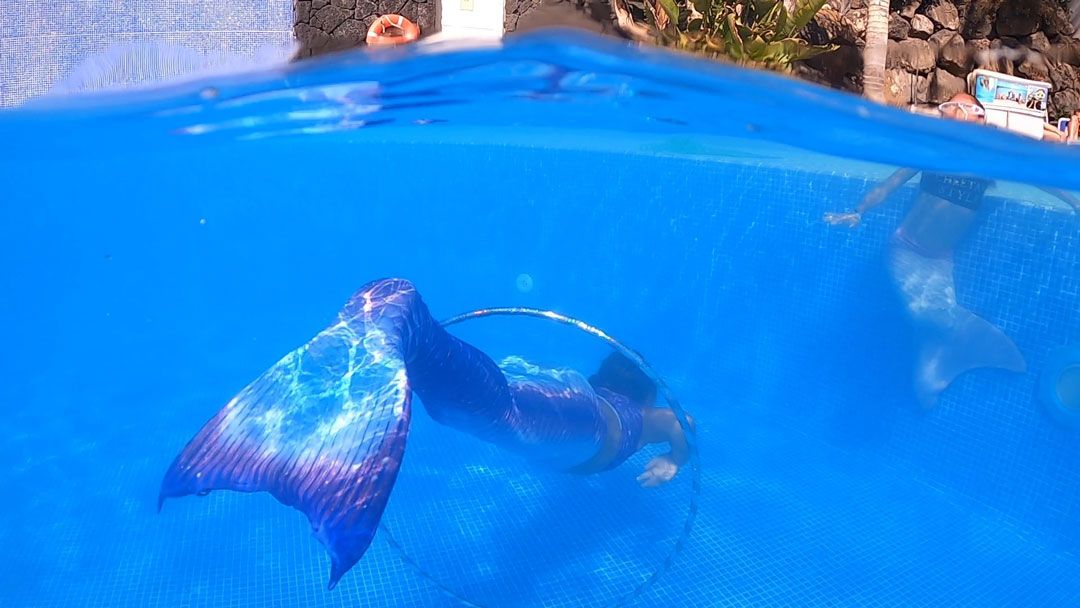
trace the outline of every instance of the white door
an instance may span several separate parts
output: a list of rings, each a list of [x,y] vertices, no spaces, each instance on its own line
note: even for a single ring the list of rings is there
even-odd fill
[[[501,38],[504,32],[505,6],[504,0],[440,0],[441,18],[441,37],[462,37]]]

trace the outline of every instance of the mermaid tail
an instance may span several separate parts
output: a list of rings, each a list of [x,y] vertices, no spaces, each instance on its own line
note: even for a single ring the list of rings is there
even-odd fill
[[[924,408],[933,407],[942,392],[961,374],[977,368],[995,368],[1024,373],[1026,364],[1016,345],[997,327],[958,304],[956,300],[952,258],[926,256],[913,249],[911,245],[898,239],[894,241],[891,253],[891,270],[897,287],[905,301],[921,342],[915,375],[915,394]]]
[[[954,313],[959,318],[956,323],[942,332],[927,338],[920,352],[915,384],[916,394],[922,406],[928,408],[935,405],[940,393],[964,372],[979,368],[995,368],[1021,373],[1027,369],[1024,358],[1013,342],[1001,330],[982,318],[965,309],[960,309]]]
[[[346,304],[335,323],[276,364],[238,394],[200,430],[167,470],[160,492],[159,510],[164,499],[225,489],[246,492],[267,491],[282,503],[302,511],[331,556],[330,589],[362,556],[370,544],[394,484],[404,452],[411,411],[412,391],[419,395],[428,413],[439,422],[558,468],[583,463],[607,442],[607,423],[594,393],[583,376],[563,370],[545,370],[511,357],[501,367],[479,350],[449,334],[430,314],[414,287],[407,280],[385,279],[364,285]],[[622,423],[625,445],[636,446],[642,424]],[[624,460],[631,453],[624,450],[617,455]]]
[[[303,346],[289,354],[239,393],[193,437],[168,469],[160,488],[159,511],[164,499],[225,489],[246,492],[266,491],[282,503],[306,514],[317,538],[326,546],[331,558],[329,588],[333,588],[369,547],[401,465],[411,413],[411,392],[407,381],[403,345],[408,336],[400,330],[405,311],[401,304],[412,292],[391,282],[381,282],[360,289],[339,314],[337,321]]]

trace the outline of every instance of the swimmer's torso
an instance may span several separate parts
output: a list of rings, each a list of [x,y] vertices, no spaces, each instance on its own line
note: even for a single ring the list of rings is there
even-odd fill
[[[928,172],[924,172],[921,178],[919,195],[897,232],[897,236],[911,245],[925,255],[932,257],[944,257],[950,255],[969,230],[976,216],[976,211],[983,201],[986,191],[993,182],[987,180],[964,176],[957,176]]]
[[[547,368],[535,365],[519,357],[508,357],[497,364],[505,383],[508,398],[498,400],[496,407],[443,407],[439,400],[424,400],[425,409],[440,423],[475,436],[538,463],[557,470],[581,472],[597,472],[619,464],[639,447],[641,422],[640,409],[624,397],[602,389],[594,389],[586,378],[574,370]]]
[[[585,377],[573,370],[546,368],[534,365],[519,357],[508,357],[498,364],[507,380],[513,399],[513,404],[501,422],[506,424],[503,435],[495,441],[505,448],[558,469],[568,469],[590,461],[607,441],[609,424],[604,409],[606,405],[595,392]]]

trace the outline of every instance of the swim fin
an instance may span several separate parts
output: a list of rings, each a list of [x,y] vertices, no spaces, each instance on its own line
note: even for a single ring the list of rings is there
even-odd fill
[[[166,499],[224,489],[245,492],[267,491],[282,503],[303,512],[331,556],[330,590],[360,558],[370,545],[402,462],[411,413],[411,389],[408,385],[400,331],[395,331],[402,313],[400,306],[372,304],[380,299],[377,285],[360,289],[338,315],[338,321],[288,355],[232,398],[191,440],[167,470],[160,489],[158,509]]]
[[[984,319],[964,309],[957,309],[959,319],[953,326],[939,335],[929,339],[920,352],[916,369],[915,388],[917,397],[923,407],[929,409],[935,405],[940,394],[958,377],[965,372],[979,368],[996,368],[1021,373],[1026,371],[1026,363],[1018,348],[1000,329]]]

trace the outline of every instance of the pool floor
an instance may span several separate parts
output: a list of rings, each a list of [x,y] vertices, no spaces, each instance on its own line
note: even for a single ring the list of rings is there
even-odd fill
[[[873,456],[849,454],[779,425],[698,413],[703,465],[699,515],[688,544],[671,568],[634,606],[874,606],[1080,606],[1080,565],[1072,556],[1053,551],[992,510],[960,501],[880,464]],[[209,412],[193,415],[190,402],[90,437],[76,426],[25,411],[15,419],[21,431],[4,450],[13,450],[17,465],[4,473],[6,489],[21,488],[4,506],[6,522],[0,540],[6,563],[20,565],[0,571],[0,606],[457,606],[412,569],[380,534],[365,557],[332,592],[325,589],[329,561],[302,516],[262,494],[221,493],[172,501],[155,513],[156,490],[164,467]],[[436,426],[418,407],[405,465],[384,520],[414,560],[443,583],[484,606],[607,606],[660,565],[678,537],[690,490],[689,475],[681,475],[668,489],[643,491],[633,481],[647,457],[642,454],[609,475],[577,479],[530,470],[477,442]],[[70,440],[54,442],[35,456],[26,448],[62,431]]]

